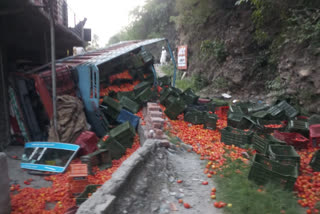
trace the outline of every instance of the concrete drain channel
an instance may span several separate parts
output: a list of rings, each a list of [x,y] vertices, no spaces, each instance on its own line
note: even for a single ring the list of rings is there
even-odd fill
[[[212,214],[217,213],[221,213],[221,211],[213,207],[213,201],[210,201],[210,189],[215,186],[212,180],[207,178],[203,172],[204,164],[195,153],[189,152],[190,146],[183,144],[179,147],[170,143],[162,137],[159,139],[153,139],[148,134],[150,130],[140,125],[138,130],[142,146],[125,161],[112,176],[112,178],[103,185],[87,200],[81,205],[77,212],[80,214],[102,213],[111,214],[146,214],[157,213],[161,214],[168,213]],[[177,202],[180,199],[190,204],[192,208],[186,209],[182,204]],[[210,185],[201,185],[202,181],[208,181]],[[183,181],[177,184],[177,180]]]

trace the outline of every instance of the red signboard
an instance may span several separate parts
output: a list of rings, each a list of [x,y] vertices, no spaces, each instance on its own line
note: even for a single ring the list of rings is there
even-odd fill
[[[179,70],[187,70],[187,45],[183,45],[185,46],[179,46],[178,49],[177,66]]]

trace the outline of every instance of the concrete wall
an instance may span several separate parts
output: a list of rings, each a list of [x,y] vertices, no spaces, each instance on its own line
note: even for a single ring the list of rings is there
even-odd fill
[[[1,192],[0,197],[0,214],[9,214],[10,212],[10,196],[9,183],[8,168],[6,156],[4,153],[0,153],[0,170],[1,174],[0,179],[0,188]]]

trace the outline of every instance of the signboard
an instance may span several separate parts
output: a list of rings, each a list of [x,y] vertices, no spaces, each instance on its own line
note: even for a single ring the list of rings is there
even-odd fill
[[[178,66],[177,66],[179,70],[187,70],[187,45],[183,45],[185,46],[179,46],[178,49],[178,54],[177,61]]]

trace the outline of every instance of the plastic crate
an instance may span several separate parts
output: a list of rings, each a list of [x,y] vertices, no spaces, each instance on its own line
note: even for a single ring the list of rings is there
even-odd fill
[[[122,109],[119,114],[117,118],[117,122],[121,123],[125,123],[125,122],[129,121],[131,125],[135,128],[137,128],[137,127],[139,123],[140,117],[139,117],[135,115],[130,112],[123,109]]]
[[[229,108],[229,112],[232,113],[240,114],[244,114],[244,113],[241,107],[236,105],[230,105]]]
[[[170,106],[171,104],[175,102],[179,99],[180,99],[180,98],[173,95],[168,96],[167,98],[163,103],[163,104],[166,108]]]
[[[112,98],[108,96],[105,96],[103,99],[102,106],[106,107],[103,112],[104,113],[105,113],[110,117],[113,119],[116,119],[118,116],[122,108],[120,104]]]
[[[228,126],[229,126],[240,129],[250,129],[255,128],[253,127],[257,125],[256,124],[250,117],[240,114],[234,113],[230,113],[228,116],[227,121]]]
[[[251,108],[254,104],[255,103],[247,102],[241,102],[234,104],[242,109],[241,110],[241,111],[246,114],[248,114],[249,108]]]
[[[172,96],[178,98],[179,96],[179,94],[174,90],[172,89],[174,88],[169,87],[171,88],[167,88],[162,91],[161,90],[160,97],[160,102],[162,105],[166,105],[166,100],[167,102],[168,97]]]
[[[266,111],[259,111],[257,112],[256,112],[251,115],[253,118],[260,119],[265,119],[270,118],[270,114]]]
[[[271,160],[264,156],[260,154],[255,154],[252,165],[249,172],[248,179],[253,181],[257,184],[260,185],[264,185],[270,182],[275,183],[281,185],[284,189],[289,191],[293,190],[294,186],[295,183],[298,176],[298,171],[297,167],[289,165],[282,165],[282,164],[275,161]]]
[[[311,125],[320,124],[320,115],[317,115],[316,114],[312,115],[312,116],[308,118],[308,122],[311,127]]]
[[[204,128],[205,129],[216,130],[217,116],[214,114],[207,114],[205,119]]]
[[[207,105],[196,105],[190,104],[192,105],[187,105],[189,106],[185,109],[185,113],[192,111],[208,111],[208,109]]]
[[[305,121],[299,120],[290,120],[288,123],[288,130],[291,132],[297,132],[303,134],[304,136],[308,136],[309,134],[309,123]]]
[[[84,188],[86,189],[76,198],[76,205],[79,206],[89,198],[89,194],[91,194],[95,192],[96,192],[96,190],[100,187],[102,186],[100,185],[88,185]]]
[[[226,101],[221,99],[213,98],[212,99],[212,103],[217,107],[223,106],[227,106],[230,104]]]
[[[269,105],[265,104],[255,104],[257,105],[253,105],[249,107],[248,108],[248,113],[251,114],[255,113],[256,112],[263,111],[269,108]]]
[[[291,165],[299,167],[300,163],[300,157],[296,151],[293,146],[283,145],[270,145],[269,148],[269,155],[270,159],[277,161],[282,164],[287,165]]]
[[[110,136],[116,140],[122,145],[126,148],[131,148],[131,147],[133,143],[133,138],[136,134],[134,127],[128,122],[128,121],[118,126],[110,131]]]
[[[183,113],[183,112],[186,108],[187,107],[183,100],[179,98],[177,98],[174,102],[169,105],[164,112],[169,118],[173,120],[176,119],[179,114]]]
[[[134,114],[135,114],[139,111],[140,107],[140,105],[132,100],[125,96],[121,97],[121,98],[119,102],[122,107],[127,110]]]
[[[276,106],[272,106],[272,107],[268,109],[267,113],[269,114],[272,119],[282,120],[287,118],[286,117],[285,110],[282,109]],[[267,116],[266,114],[265,118]]]
[[[320,147],[320,124],[313,124],[315,125],[310,125],[309,128],[310,131],[309,136],[310,145],[312,145],[314,147]]]
[[[159,84],[161,87],[166,86],[170,86],[171,84],[171,77],[169,76],[164,76],[159,78],[158,79]]]
[[[286,127],[286,124],[279,120],[267,120],[259,119],[258,118],[257,123],[262,129],[260,131],[264,133],[272,133],[276,130],[280,131],[284,131]],[[271,125],[277,125],[277,127],[271,127]]]
[[[98,147],[101,149],[106,149],[111,152],[110,153],[112,159],[119,159],[125,154],[126,150],[126,148],[120,144],[117,140],[109,136],[106,141],[102,141],[102,140],[98,143]]]
[[[196,110],[191,111],[187,112],[184,116],[184,120],[190,123],[195,124],[204,124],[206,120],[206,115],[209,113]]]
[[[235,146],[242,147],[247,144],[251,144],[251,141],[253,134],[252,130],[247,132],[242,130],[229,127],[225,127],[225,128],[221,130],[221,142],[226,143],[224,144],[230,145],[234,144]]]
[[[74,143],[75,144],[80,146],[80,149],[78,153],[81,156],[89,154],[97,150],[97,145],[98,139],[95,133],[90,131],[84,131],[78,136]]]
[[[320,172],[320,150],[319,150],[315,152],[309,164],[312,167],[313,171]]]
[[[191,88],[186,89],[183,93],[182,96],[182,97],[187,105],[191,104],[195,104],[197,101],[199,97],[200,96],[197,96]]]
[[[120,100],[121,100],[122,97],[126,97],[132,100],[136,99],[135,98],[135,94],[134,91],[129,91],[125,92],[117,92],[117,99]]]
[[[299,112],[293,107],[285,101],[282,101],[276,105],[278,108],[285,111],[285,115],[290,118],[293,118],[299,114]]]
[[[96,151],[87,155],[81,156],[80,159],[83,164],[87,164],[89,174],[93,175],[94,174],[92,170],[93,166],[98,166],[100,170],[103,170],[112,167],[111,156],[109,150],[105,149],[100,149]]]
[[[139,94],[147,88],[150,88],[152,84],[150,82],[144,81],[138,84],[134,87],[134,91],[136,95]]]
[[[298,133],[288,133],[284,132],[274,131],[274,137],[285,142],[289,145],[291,145],[295,147],[297,149],[304,149],[308,147],[308,144],[309,140],[302,135]]]
[[[142,92],[141,92],[137,95],[135,100],[140,103],[142,104],[147,102],[151,99],[153,94],[150,87],[145,88]]]
[[[268,154],[269,146],[270,145],[278,144],[279,145],[286,145],[286,143],[282,141],[276,140],[278,139],[273,138],[273,136],[266,134],[268,135],[263,135],[259,136],[259,135],[255,133],[253,136],[252,140],[253,148],[258,152],[264,154]]]

